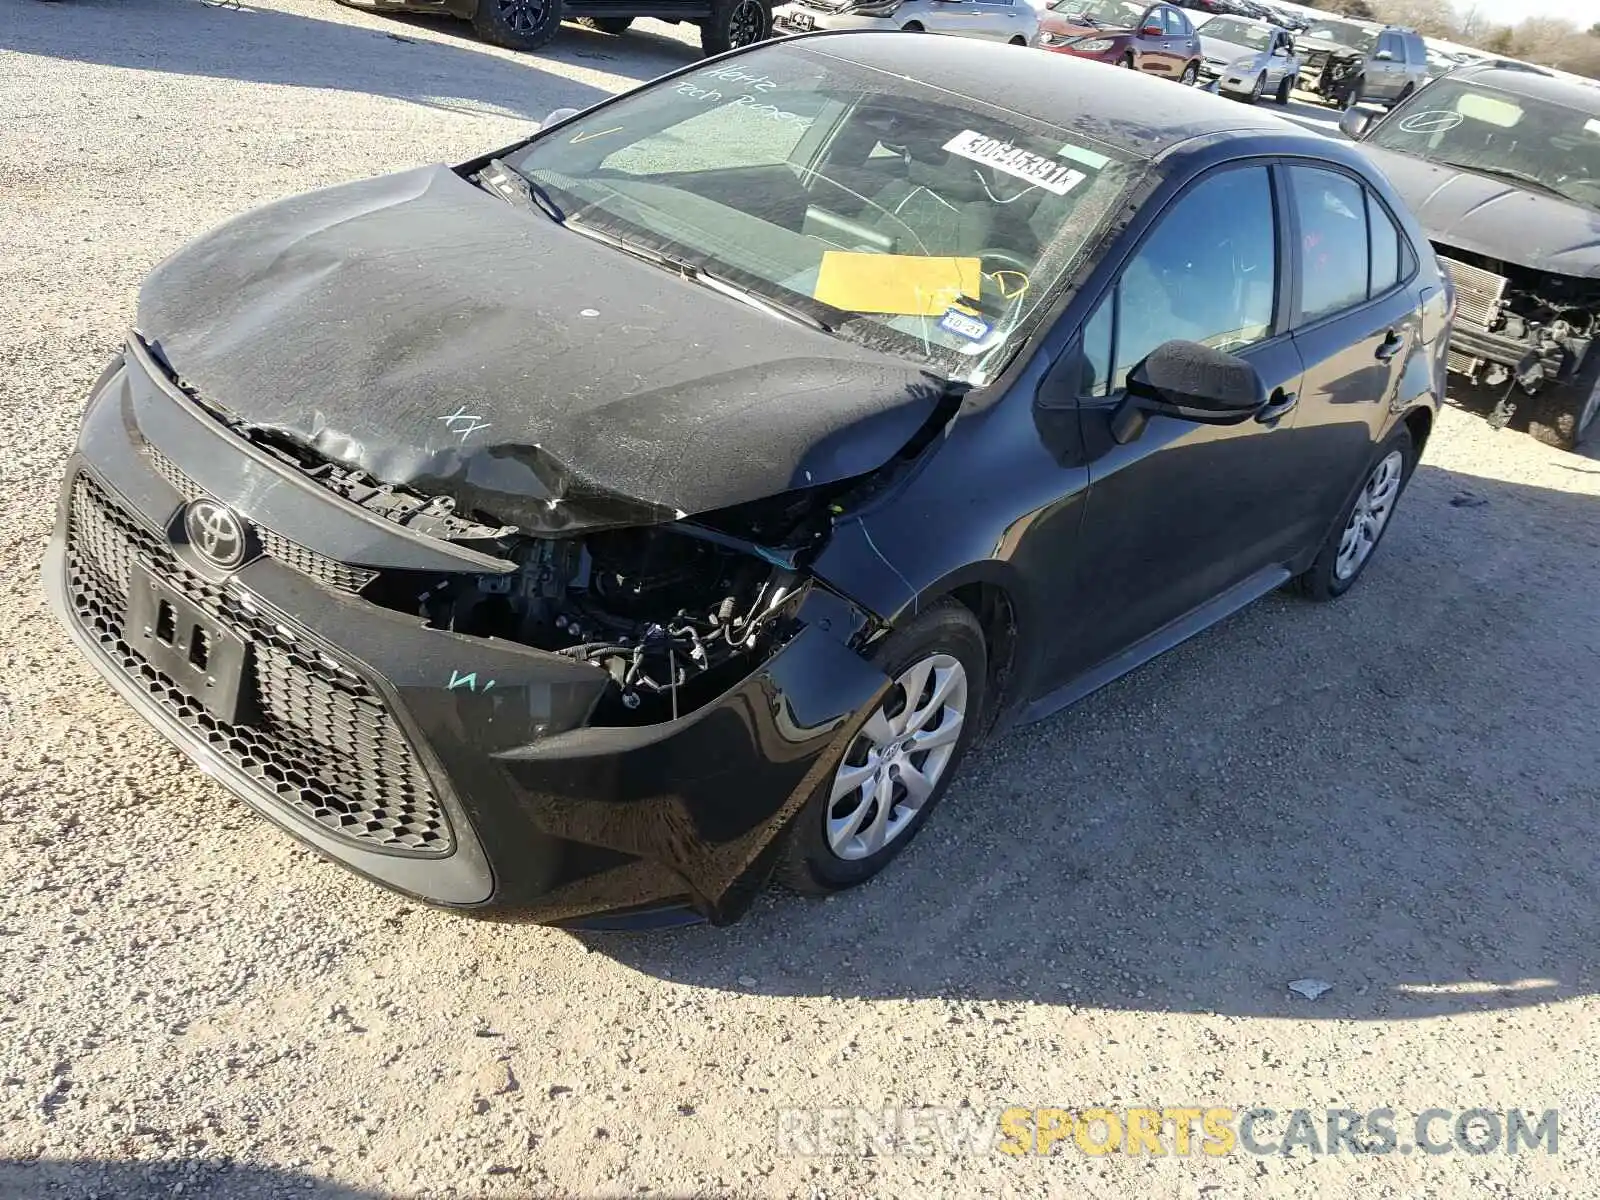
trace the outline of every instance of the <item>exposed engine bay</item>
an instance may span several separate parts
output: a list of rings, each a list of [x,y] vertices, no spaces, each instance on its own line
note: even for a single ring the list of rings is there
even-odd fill
[[[612,695],[622,710],[603,723],[635,723],[673,719],[707,699],[762,659],[779,635],[790,598],[801,578],[798,572],[671,526],[606,531],[569,539],[512,536],[501,543],[502,554],[519,564],[513,574],[430,577],[387,572],[362,593],[373,602],[418,615],[428,626],[476,636],[502,638],[588,662],[608,672],[616,686]]]
[[[1457,288],[1456,326],[1449,359],[1449,369],[1489,388],[1514,383],[1523,392],[1531,395],[1547,384],[1571,382],[1589,365],[1591,349],[1600,326],[1600,280],[1557,275],[1441,245],[1436,247],[1441,264],[1448,270]]]
[[[420,618],[427,626],[477,637],[501,638],[587,662],[608,673],[614,685],[592,720],[599,725],[638,725],[675,719],[712,699],[751,671],[783,642],[794,626],[789,617],[805,580],[804,565],[823,544],[842,499],[860,500],[926,447],[952,409],[950,404],[890,464],[868,476],[789,493],[675,523],[603,530],[566,537],[529,536],[510,526],[459,514],[448,496],[427,497],[381,482],[271,432],[230,422],[235,431],[334,493],[397,524],[516,565],[507,574],[446,574],[385,570],[359,589],[364,600]]]
[[[1342,102],[1364,68],[1365,56],[1359,52],[1352,50],[1311,50],[1303,54],[1300,79],[1300,87],[1329,101]]]

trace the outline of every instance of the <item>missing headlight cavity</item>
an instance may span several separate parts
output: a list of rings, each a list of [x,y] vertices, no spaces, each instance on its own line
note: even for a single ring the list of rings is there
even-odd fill
[[[369,600],[419,616],[431,627],[476,636],[502,638],[588,662],[607,673],[614,682],[594,719],[601,724],[643,724],[674,719],[709,700],[757,667],[788,634],[788,604],[802,578],[798,572],[750,552],[668,526],[604,531],[577,538],[512,537],[503,545],[504,556],[517,563],[517,571],[504,576],[385,574],[364,593]]]

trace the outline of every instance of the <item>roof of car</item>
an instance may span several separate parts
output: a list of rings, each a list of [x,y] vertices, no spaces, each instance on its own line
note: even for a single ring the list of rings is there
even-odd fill
[[[961,37],[910,37],[872,32],[828,32],[788,38],[777,45],[810,51],[869,68],[903,76],[1042,122],[1079,129],[1103,142],[1143,158],[1157,158],[1177,144],[1210,134],[1245,133],[1324,140],[1317,134],[1280,117],[1156,77],[1036,49],[1027,49]]]
[[[1561,103],[1600,114],[1600,88],[1574,79],[1564,79],[1541,68],[1528,65],[1492,63],[1461,66],[1448,74],[1451,79],[1469,79],[1488,84],[1504,92]]]

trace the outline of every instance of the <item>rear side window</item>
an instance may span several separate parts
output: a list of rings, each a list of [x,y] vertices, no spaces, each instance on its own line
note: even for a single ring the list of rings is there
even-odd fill
[[[1185,17],[1178,11],[1170,8],[1163,10],[1163,18],[1166,31],[1169,35],[1180,36],[1187,36],[1191,30]]]
[[[1370,246],[1369,296],[1376,297],[1399,283],[1402,276],[1399,232],[1386,211],[1373,195],[1367,193],[1367,200]]]
[[[1290,190],[1298,218],[1301,248],[1298,307],[1302,324],[1364,302],[1368,296],[1369,251],[1365,191],[1352,177],[1324,169],[1295,166],[1288,170]]]

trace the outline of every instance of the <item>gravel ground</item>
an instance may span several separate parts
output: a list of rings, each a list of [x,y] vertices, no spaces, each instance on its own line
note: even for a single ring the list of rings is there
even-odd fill
[[[663,25],[619,40],[570,29],[538,59],[488,50],[459,25],[399,21],[298,0],[230,11],[181,0],[6,1],[0,12],[0,559],[8,619],[0,647],[0,1195],[582,1194],[1306,1196],[1595,1195],[1600,1140],[1595,866],[1600,801],[1600,466],[1447,410],[1379,560],[1347,602],[1325,608],[1273,597],[1066,713],[979,753],[908,860],[865,889],[821,904],[773,894],[735,929],[594,936],[472,922],[408,905],[323,863],[254,819],[140,721],[83,665],[43,606],[36,571],[83,396],[129,321],[137,282],[162,255],[235,211],[297,190],[471,153],[507,141],[543,114],[692,60],[692,39]],[[1126,1105],[1562,1109],[1560,1154],[1184,1158],[968,1155],[807,1156],[778,1145],[777,1110],[797,1105]],[[1285,989],[1307,975],[1333,984],[1314,1002]]]

